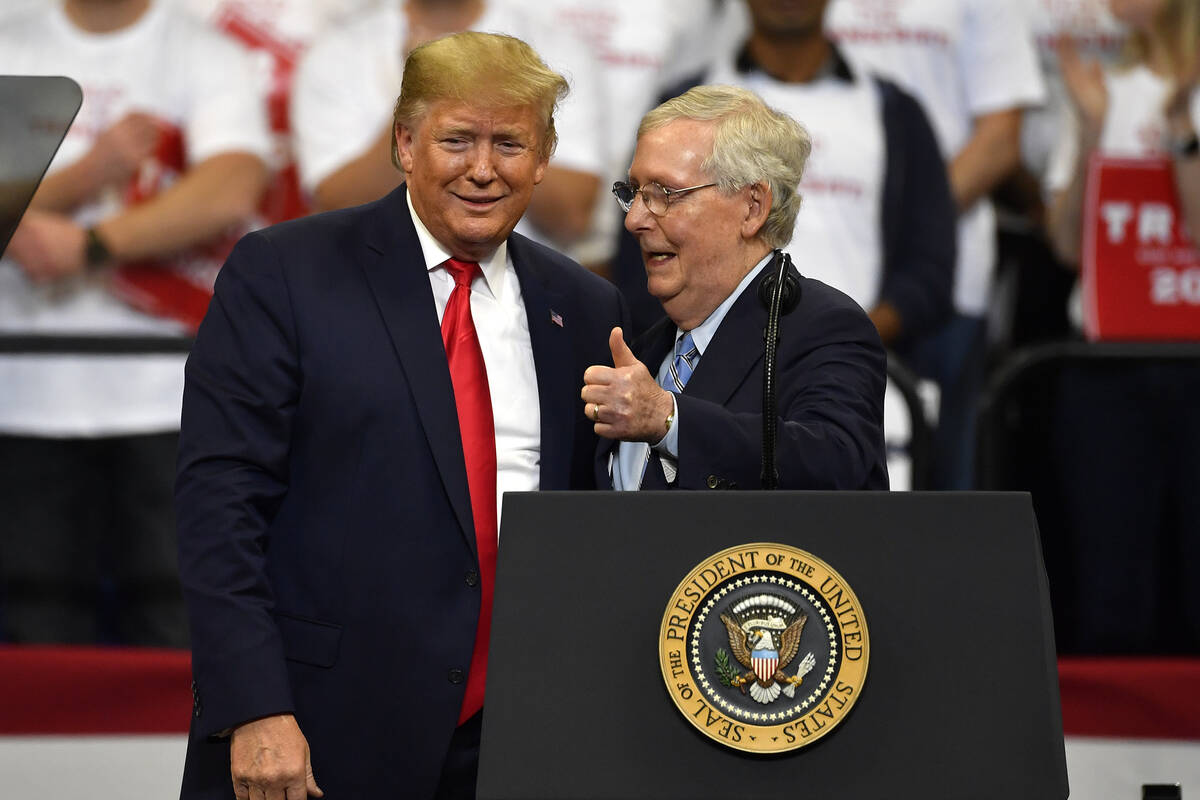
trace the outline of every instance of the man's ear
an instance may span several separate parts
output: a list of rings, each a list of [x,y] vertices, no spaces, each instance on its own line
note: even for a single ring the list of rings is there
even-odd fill
[[[414,130],[403,123],[396,123],[393,132],[398,159],[401,167],[405,174],[411,174],[414,166],[413,146]]]
[[[764,226],[771,209],[772,201],[772,194],[769,186],[766,182],[760,181],[746,187],[747,199],[747,210],[741,231],[743,238],[750,239],[758,236]]]

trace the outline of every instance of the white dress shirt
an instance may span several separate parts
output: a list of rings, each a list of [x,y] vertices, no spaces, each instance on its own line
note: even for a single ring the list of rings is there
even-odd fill
[[[535,367],[526,312],[518,278],[504,241],[487,259],[480,262],[481,272],[473,280],[471,287],[471,310],[486,368],[493,411],[497,456],[497,485],[498,521],[505,491],[536,491],[540,485],[540,408]],[[415,212],[410,196],[406,196],[433,292],[439,323],[443,316],[454,285],[453,278],[443,265],[452,255],[432,235]]]

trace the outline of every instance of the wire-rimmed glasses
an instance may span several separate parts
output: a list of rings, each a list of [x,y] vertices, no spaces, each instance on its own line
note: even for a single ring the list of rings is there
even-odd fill
[[[697,190],[717,185],[716,183],[709,183],[688,187],[675,189],[667,188],[656,182],[652,182],[640,187],[631,182],[618,181],[613,184],[612,193],[623,210],[629,212],[637,195],[640,193],[648,210],[657,217],[665,215],[674,199],[684,194]]]

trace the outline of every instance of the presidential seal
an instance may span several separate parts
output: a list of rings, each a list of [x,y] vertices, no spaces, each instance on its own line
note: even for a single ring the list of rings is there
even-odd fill
[[[757,543],[730,548],[708,558],[687,575],[672,594],[660,628],[659,651],[662,674],[673,701],[685,718],[704,734],[725,746],[752,753],[780,753],[816,742],[843,721],[861,693],[868,665],[869,639],[862,606],[844,579],[826,563],[802,550],[781,544]]]

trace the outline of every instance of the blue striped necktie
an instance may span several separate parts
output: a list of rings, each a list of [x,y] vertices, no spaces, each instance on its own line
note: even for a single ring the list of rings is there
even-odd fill
[[[700,354],[694,342],[692,335],[689,331],[677,341],[673,359],[661,382],[663,388],[676,393],[682,393],[698,362]],[[647,464],[645,465],[641,489],[663,489],[675,482],[677,475],[677,465],[672,457],[656,454],[651,450],[647,450]]]
[[[682,393],[688,381],[693,373],[700,354],[694,342],[691,332],[687,332],[677,341],[674,358],[663,381],[663,388],[678,393]]]

